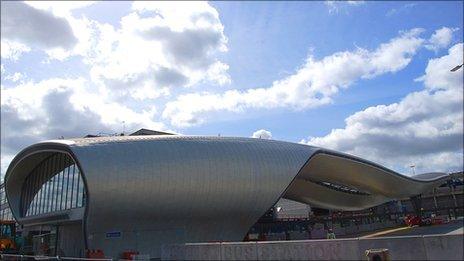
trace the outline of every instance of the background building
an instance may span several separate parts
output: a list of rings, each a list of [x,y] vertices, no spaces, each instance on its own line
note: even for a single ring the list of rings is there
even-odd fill
[[[14,219],[8,204],[5,191],[5,186],[3,182],[1,185],[0,183],[0,220],[5,221],[14,221]]]

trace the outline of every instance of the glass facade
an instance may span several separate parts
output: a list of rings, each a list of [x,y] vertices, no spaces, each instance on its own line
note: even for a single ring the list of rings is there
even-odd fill
[[[0,220],[5,221],[13,221],[14,219],[10,208],[9,207],[7,200],[5,191],[4,184],[1,184],[0,187]]]
[[[85,203],[85,191],[84,184],[78,167],[69,155],[62,153],[54,153],[40,163],[30,174],[25,180],[22,191],[21,202],[22,212],[23,216],[32,216],[64,210],[83,207]]]

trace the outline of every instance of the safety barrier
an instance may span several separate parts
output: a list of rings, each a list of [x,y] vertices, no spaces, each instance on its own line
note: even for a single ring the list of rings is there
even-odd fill
[[[162,260],[274,260],[366,260],[366,250],[375,249],[388,249],[391,260],[463,260],[463,235],[430,235],[425,236],[384,237],[380,238],[361,238],[326,240],[279,241],[259,242],[219,243],[203,243],[168,245],[162,246],[161,257]]]
[[[123,259],[101,258],[83,258],[73,257],[51,256],[39,256],[29,255],[7,254],[0,254],[0,260],[15,261],[29,261],[38,260],[42,261],[53,260],[66,260],[87,261],[111,261],[115,260],[120,261],[141,260],[148,260],[144,255],[140,258],[136,256],[130,259]]]
[[[33,260],[72,260],[93,261],[111,261],[114,259],[108,258],[83,258],[71,257],[51,256],[40,256],[28,255],[8,254],[0,254],[0,260],[22,261]]]

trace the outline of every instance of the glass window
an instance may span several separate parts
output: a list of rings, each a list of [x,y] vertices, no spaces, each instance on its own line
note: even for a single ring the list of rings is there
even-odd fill
[[[69,155],[61,153],[55,153],[44,160],[30,173],[23,186],[22,197],[22,208],[24,216],[31,216],[75,208],[79,208],[84,206],[85,191],[83,181],[78,167]]]

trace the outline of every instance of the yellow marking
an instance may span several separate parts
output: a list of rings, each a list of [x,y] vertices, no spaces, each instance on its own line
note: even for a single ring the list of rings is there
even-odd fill
[[[392,229],[371,234],[361,237],[362,238],[369,238],[383,235],[391,233],[408,229],[410,229],[413,227],[405,226],[407,227],[402,227],[394,229]]]

